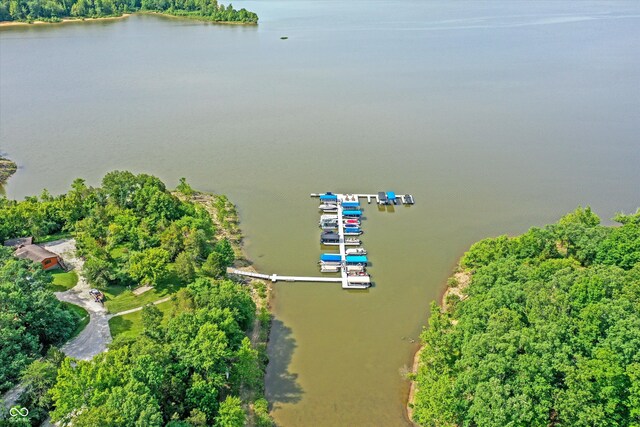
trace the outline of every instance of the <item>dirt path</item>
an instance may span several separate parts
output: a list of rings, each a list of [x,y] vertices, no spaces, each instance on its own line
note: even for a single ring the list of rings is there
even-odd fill
[[[25,388],[22,384],[18,384],[6,392],[2,397],[3,402],[6,408],[10,408],[16,405],[17,401],[23,392]]]
[[[113,314],[108,315],[107,318],[109,319],[113,317],[120,316],[142,310],[145,306],[141,306],[139,307],[127,310]],[[152,302],[152,304],[157,305],[168,301],[171,300],[172,296],[169,296],[156,301]]]
[[[90,321],[80,334],[60,348],[68,356],[84,360],[89,360],[98,354],[107,350],[107,346],[112,340],[108,323],[109,316],[106,309],[102,304],[95,301],[93,297],[89,294],[90,286],[82,275],[83,260],[75,256],[75,239],[64,239],[47,243],[42,245],[49,250],[61,256],[67,266],[75,269],[79,276],[78,284],[73,288],[64,292],[56,292],[55,296],[60,300],[77,305],[85,309],[89,313]]]

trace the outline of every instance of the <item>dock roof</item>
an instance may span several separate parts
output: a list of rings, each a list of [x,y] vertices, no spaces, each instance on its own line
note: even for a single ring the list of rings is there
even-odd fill
[[[341,261],[342,259],[341,255],[339,254],[330,254],[326,253],[321,255],[321,261]]]
[[[342,212],[343,216],[361,216],[362,214],[363,213],[359,210],[343,210]]]
[[[347,255],[346,258],[346,262],[351,263],[351,262],[356,263],[367,263],[368,261],[367,256],[363,255]]]
[[[337,195],[329,193],[325,193],[327,194],[321,194],[319,198],[321,199],[319,200],[337,200]]]

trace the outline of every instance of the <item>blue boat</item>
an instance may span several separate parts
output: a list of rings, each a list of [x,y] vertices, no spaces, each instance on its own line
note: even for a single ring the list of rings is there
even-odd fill
[[[342,258],[340,254],[335,254],[325,253],[321,255],[320,259],[321,261],[330,262],[341,262]]]
[[[362,215],[362,212],[359,210],[343,210],[342,215],[345,217],[358,217]]]
[[[343,224],[345,228],[359,228],[359,224],[343,223],[345,224]]]
[[[350,201],[348,202],[346,201],[341,203],[344,208],[358,208],[360,207],[360,203],[356,201]]]
[[[344,235],[358,235],[363,233],[359,227],[349,227],[344,229]]]
[[[321,194],[320,196],[320,200],[323,201],[337,201],[337,195],[333,194],[328,192],[329,193]]]
[[[367,256],[363,255],[350,255],[346,256],[346,263],[349,264],[361,264],[359,263],[366,264],[368,261]]]
[[[389,203],[396,204],[396,200],[397,196],[396,196],[395,192],[389,191],[386,194],[386,195],[388,199]]]

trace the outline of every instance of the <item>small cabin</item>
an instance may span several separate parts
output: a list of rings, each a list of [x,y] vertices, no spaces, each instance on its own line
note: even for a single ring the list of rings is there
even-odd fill
[[[55,268],[62,268],[62,263],[58,255],[40,246],[32,244],[27,245],[20,246],[13,255],[20,259],[27,259],[41,264],[44,270],[49,270]]]

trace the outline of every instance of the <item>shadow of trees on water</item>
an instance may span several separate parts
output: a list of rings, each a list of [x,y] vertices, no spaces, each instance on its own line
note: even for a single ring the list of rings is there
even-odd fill
[[[265,378],[265,391],[266,397],[272,410],[278,408],[280,404],[287,403],[296,403],[300,401],[303,391],[297,380],[297,374],[289,372],[289,368],[294,350],[297,346],[295,340],[292,335],[292,330],[281,321],[274,318],[272,322],[268,350],[269,361]]]

